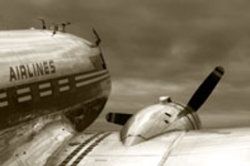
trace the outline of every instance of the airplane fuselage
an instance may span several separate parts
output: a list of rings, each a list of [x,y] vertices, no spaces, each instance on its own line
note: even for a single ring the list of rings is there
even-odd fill
[[[7,158],[5,153],[6,149],[12,153],[17,145],[21,145],[21,141],[13,140],[14,137],[21,140],[25,140],[36,131],[37,126],[42,125],[44,127],[60,119],[60,121],[79,131],[83,130],[93,122],[102,110],[107,100],[110,90],[110,77],[103,59],[100,48],[85,40],[69,34],[59,32],[53,36],[51,31],[43,30],[36,30],[31,30],[1,31],[0,34],[0,111],[0,139],[4,148],[0,149],[0,159]]]

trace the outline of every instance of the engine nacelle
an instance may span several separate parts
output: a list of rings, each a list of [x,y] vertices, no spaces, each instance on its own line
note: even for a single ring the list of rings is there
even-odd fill
[[[199,129],[201,124],[198,116],[195,112],[186,110],[189,108],[184,107],[178,103],[172,102],[171,98],[166,96],[162,96],[164,97],[160,97],[160,101],[159,104],[152,105],[143,109],[131,117],[127,122],[122,129],[120,134],[123,144],[129,146],[137,144],[156,136],[167,132],[181,130],[192,130]],[[182,112],[188,112],[186,115],[180,116]]]
[[[108,113],[106,117],[107,121],[115,124],[124,125],[122,129],[120,134],[121,140],[124,145],[133,145],[137,144],[164,133],[173,131],[182,130],[194,130],[199,129],[201,125],[197,112],[207,99],[210,95],[221,79],[224,74],[224,68],[218,65],[207,77],[198,88],[190,99],[186,106],[183,106],[175,102],[172,102],[171,98],[167,96],[160,97],[160,103],[158,104],[152,105],[143,109],[134,115],[125,113]]]

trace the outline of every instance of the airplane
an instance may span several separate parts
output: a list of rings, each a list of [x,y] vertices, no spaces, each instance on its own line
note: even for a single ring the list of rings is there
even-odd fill
[[[212,92],[224,74],[224,67],[217,66],[199,87],[191,98],[186,106],[179,104],[166,95],[159,98],[159,103],[147,107],[134,114],[111,112],[107,114],[106,118],[108,122],[123,126],[120,131],[89,132],[85,130],[98,116],[106,104],[111,88],[111,79],[100,46],[101,40],[97,32],[93,30],[96,39],[94,43],[65,32],[65,26],[61,32],[57,24],[53,30],[48,30],[44,23],[42,29],[0,31],[0,61],[1,67],[0,76],[1,80],[0,85],[0,139],[1,143],[0,154],[0,163],[4,166],[131,166],[139,165],[148,166],[164,166],[203,165],[207,166],[216,165],[238,165],[243,166],[250,165],[250,128],[201,130],[201,123],[197,112]]]

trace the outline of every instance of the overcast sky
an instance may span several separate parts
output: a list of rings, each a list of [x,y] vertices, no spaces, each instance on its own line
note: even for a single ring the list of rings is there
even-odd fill
[[[198,86],[217,64],[224,66],[226,73],[220,84],[209,99],[201,109],[201,115],[205,123],[217,121],[218,126],[250,124],[250,31],[250,3],[246,0],[157,0],[87,0],[16,0],[6,1],[0,0],[0,28],[5,29],[20,29],[32,27],[40,27],[36,17],[45,17],[49,23],[59,23],[63,21],[69,21],[73,24],[68,28],[68,32],[93,41],[90,27],[95,27],[103,40],[102,47],[113,79],[113,88],[110,99],[106,107],[105,111],[127,112],[134,113],[145,106],[157,102],[159,95],[169,95],[176,101],[185,104]]]

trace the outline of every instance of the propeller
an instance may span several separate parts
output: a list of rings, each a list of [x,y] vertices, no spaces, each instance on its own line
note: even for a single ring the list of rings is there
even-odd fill
[[[196,112],[203,104],[207,99],[214,89],[222,77],[224,73],[224,68],[220,66],[217,66],[208,76],[204,81],[199,87],[193,95],[189,101],[187,105],[188,108],[191,108],[191,110]]]
[[[198,88],[193,95],[189,101],[187,105],[184,110],[179,113],[176,119],[177,120],[186,115],[199,110],[199,109],[204,103],[210,95],[224,74],[224,68],[220,66],[217,66],[207,77],[203,82]],[[124,125],[132,115],[133,114],[119,113],[108,113],[106,116],[106,120],[109,122],[121,125]]]
[[[132,118],[132,114],[124,113],[117,113],[111,112],[106,115],[106,119],[108,122],[120,125],[124,125],[128,120],[131,116]]]

